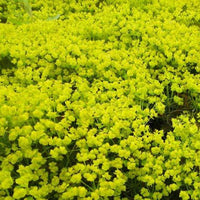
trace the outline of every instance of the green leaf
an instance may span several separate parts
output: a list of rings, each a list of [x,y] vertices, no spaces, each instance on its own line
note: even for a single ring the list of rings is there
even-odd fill
[[[30,196],[25,199],[29,200],[34,200],[33,197]]]
[[[23,0],[24,8],[27,13],[32,17],[32,9],[30,5],[28,0]]]
[[[48,21],[57,20],[60,16],[60,14],[57,15],[52,17],[48,17],[47,21],[48,19]]]

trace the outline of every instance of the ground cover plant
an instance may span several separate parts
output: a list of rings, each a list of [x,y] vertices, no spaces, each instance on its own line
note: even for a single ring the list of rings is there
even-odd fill
[[[200,0],[194,0],[44,0],[14,0],[10,1],[0,0],[0,200],[7,200],[23,199],[28,200],[99,200],[180,200],[200,200],[200,76]]]

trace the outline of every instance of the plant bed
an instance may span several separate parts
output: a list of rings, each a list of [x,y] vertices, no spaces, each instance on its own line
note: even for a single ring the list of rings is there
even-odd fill
[[[200,2],[196,0],[141,0],[101,0],[43,1],[37,0],[9,1],[1,0],[0,5],[0,190],[0,200],[13,200],[17,199],[34,200],[74,200],[78,199],[91,200],[111,199],[116,200],[172,200],[176,199],[189,200],[200,200],[200,178],[199,174],[200,160],[200,125],[200,65],[199,58],[200,48],[199,43],[200,39],[199,18]]]

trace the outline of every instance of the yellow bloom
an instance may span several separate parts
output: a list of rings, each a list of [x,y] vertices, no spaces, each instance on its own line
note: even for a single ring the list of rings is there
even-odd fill
[[[16,199],[20,199],[24,197],[25,197],[25,196],[27,193],[26,189],[22,188],[14,188],[14,192],[13,197]]]

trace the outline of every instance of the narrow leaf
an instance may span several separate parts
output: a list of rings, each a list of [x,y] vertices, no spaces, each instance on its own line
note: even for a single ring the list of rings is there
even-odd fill
[[[52,17],[48,17],[47,21],[48,19],[48,21],[57,20],[60,16],[60,14],[57,15]]]
[[[28,0],[23,0],[24,8],[27,13],[32,17],[32,9],[30,5]]]

